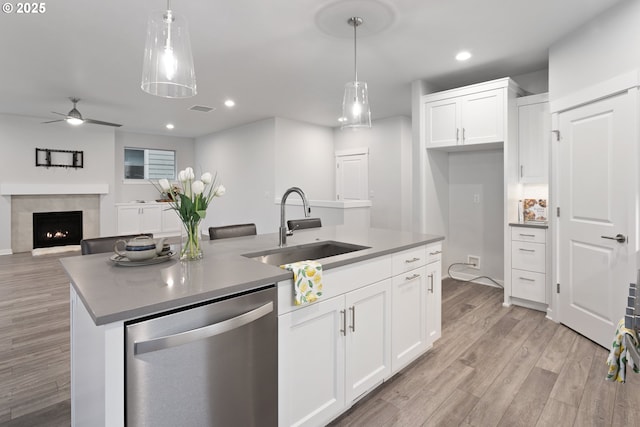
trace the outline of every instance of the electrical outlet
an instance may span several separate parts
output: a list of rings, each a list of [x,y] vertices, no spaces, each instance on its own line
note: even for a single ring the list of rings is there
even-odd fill
[[[467,262],[469,264],[474,264],[467,267],[475,269],[480,270],[480,257],[478,256],[472,255],[468,255]]]

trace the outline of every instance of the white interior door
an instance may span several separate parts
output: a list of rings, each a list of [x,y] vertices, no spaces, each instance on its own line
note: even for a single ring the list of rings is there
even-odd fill
[[[336,153],[336,200],[368,200],[368,153],[351,154],[343,155]]]
[[[561,113],[558,118],[560,128],[558,186],[558,199],[561,210],[559,221],[559,263],[558,268],[560,284],[559,306],[561,322],[608,349],[614,335],[616,323],[624,316],[628,283],[634,280],[635,258],[635,225],[632,218],[637,190],[634,167],[636,156],[636,135],[633,118],[635,96],[627,92]],[[624,241],[609,239],[619,234],[624,236]]]

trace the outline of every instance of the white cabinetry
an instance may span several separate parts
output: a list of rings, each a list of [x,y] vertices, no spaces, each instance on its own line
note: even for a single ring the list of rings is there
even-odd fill
[[[394,275],[392,279],[392,371],[394,374],[427,349],[427,296],[428,280],[426,268],[426,247],[421,247],[397,253],[392,255],[392,266]]]
[[[505,141],[507,117],[507,93],[509,89],[517,90],[517,86],[509,79],[502,79],[437,93],[424,95],[421,99],[422,115],[422,133],[426,148],[435,148],[450,149],[483,144],[499,144]]]
[[[291,280],[280,282],[278,289],[279,335],[279,426],[318,426],[325,425],[363,396],[426,351],[440,335],[441,325],[441,281],[440,242],[326,271],[323,276],[323,297],[316,303],[299,307],[292,306],[293,293]]]
[[[442,296],[442,265],[441,261],[442,245],[439,243],[427,246],[427,287],[427,320],[426,324],[427,328],[427,345],[429,349],[435,341],[441,337],[441,318]]]
[[[317,302],[311,306],[279,316],[278,322],[279,332],[279,426],[318,425],[339,413],[345,405],[345,365],[344,354],[345,342],[343,338],[344,318],[344,297],[337,297]]]
[[[393,254],[392,303],[392,374],[397,372],[433,345],[434,341],[441,337],[441,243],[438,243]]]
[[[391,345],[390,323],[391,305],[391,282],[388,278],[379,282],[346,294],[345,299],[346,330],[343,334],[346,339],[346,351],[345,355],[346,365],[346,403],[353,402],[390,375],[391,369],[390,349]]]
[[[382,281],[286,314],[279,316],[280,414],[280,425],[322,425],[337,415],[349,404],[389,376],[391,370],[390,357],[390,279]]]
[[[512,226],[511,263],[511,296],[523,300],[545,304],[546,302],[546,260],[547,256],[546,245],[546,230],[541,228],[522,227]],[[517,303],[517,299],[513,301]]]
[[[177,235],[181,233],[182,225],[180,218],[175,210],[167,207],[168,206],[163,206],[161,219],[162,225],[162,233],[169,235]]]
[[[524,183],[544,184],[548,183],[549,145],[551,134],[550,124],[551,120],[549,109],[548,94],[541,94],[518,98],[517,102],[518,108],[518,140],[519,182]]]
[[[153,233],[157,235],[176,235],[180,234],[180,221],[175,211],[166,203],[125,203],[117,205],[117,235],[144,233]]]

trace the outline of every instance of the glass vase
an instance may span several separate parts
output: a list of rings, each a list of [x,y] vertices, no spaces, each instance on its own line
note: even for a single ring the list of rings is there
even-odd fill
[[[180,255],[180,259],[185,261],[198,260],[203,258],[203,254],[201,240],[200,225],[200,221],[189,221],[183,223],[182,236],[182,243]]]

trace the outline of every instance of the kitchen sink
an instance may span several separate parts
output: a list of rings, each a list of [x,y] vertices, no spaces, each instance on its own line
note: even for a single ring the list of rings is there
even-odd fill
[[[289,263],[306,260],[315,260],[357,251],[370,248],[370,247],[342,242],[332,241],[322,241],[320,242],[307,244],[274,249],[259,252],[243,254],[243,256],[267,264],[278,266]]]

